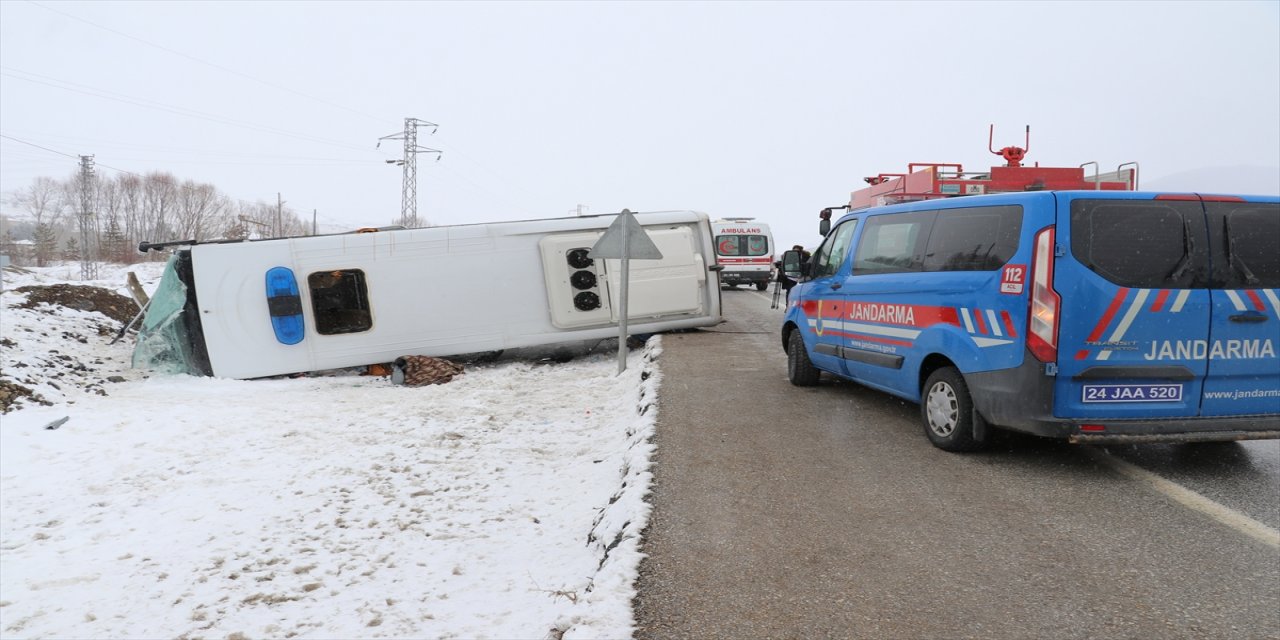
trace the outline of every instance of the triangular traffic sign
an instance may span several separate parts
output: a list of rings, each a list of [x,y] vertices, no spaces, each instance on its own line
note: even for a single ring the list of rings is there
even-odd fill
[[[624,209],[595,244],[588,255],[592,258],[604,258],[621,259],[625,256],[632,259],[662,259],[662,254],[647,233],[629,210]],[[624,225],[625,229],[625,247],[624,244]]]

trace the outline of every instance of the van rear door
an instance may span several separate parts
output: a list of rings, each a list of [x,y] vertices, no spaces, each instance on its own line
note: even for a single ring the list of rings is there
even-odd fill
[[[1210,336],[1205,348],[1208,368],[1201,409],[1203,416],[1280,414],[1280,360],[1277,355],[1280,344],[1280,203],[1273,199],[1216,198],[1204,196],[1208,224],[1213,282]]]
[[[1054,285],[1062,300],[1054,406],[1056,417],[1075,420],[1189,418],[1199,416],[1202,384],[1209,369],[1202,352],[1210,336],[1209,251],[1205,215],[1198,198],[1158,199],[1149,194],[1058,193],[1058,243]]]

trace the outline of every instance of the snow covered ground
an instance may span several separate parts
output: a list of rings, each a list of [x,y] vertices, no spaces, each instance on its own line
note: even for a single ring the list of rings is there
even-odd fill
[[[633,633],[631,605],[641,531],[646,523],[660,341],[631,353],[627,371],[618,377],[612,350],[556,365],[519,361],[473,366],[449,384],[411,389],[352,372],[306,378],[245,381],[185,377],[153,377],[128,369],[131,342],[84,329],[87,324],[114,324],[98,313],[63,308],[19,309],[18,286],[78,281],[78,266],[5,272],[0,311],[0,378],[58,367],[75,373],[32,387],[53,406],[25,402],[0,419],[0,637],[11,638],[273,637],[334,638],[623,638]],[[104,268],[100,281],[89,283],[124,293],[124,268]],[[159,264],[132,267],[150,290],[159,276]],[[75,374],[89,381],[118,375],[117,382],[73,384]],[[64,416],[70,419],[55,429],[44,428]]]

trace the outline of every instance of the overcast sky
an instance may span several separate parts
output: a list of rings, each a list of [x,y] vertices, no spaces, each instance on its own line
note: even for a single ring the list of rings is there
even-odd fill
[[[401,170],[385,161],[402,157],[401,142],[376,143],[414,116],[440,125],[421,132],[419,144],[444,151],[441,160],[419,155],[419,217],[446,224],[564,216],[583,204],[589,213],[693,208],[717,216],[748,216],[773,225],[779,243],[816,243],[817,210],[845,202],[866,175],[904,171],[908,162],[954,162],[976,171],[1002,162],[987,151],[988,125],[995,124],[995,148],[1024,143],[1024,125],[1031,125],[1029,162],[1068,167],[1097,160],[1105,171],[1138,160],[1143,183],[1165,188],[1277,190],[1280,183],[1280,6],[1279,2],[709,3],[65,2],[2,0],[0,4],[0,135],[0,191],[11,192],[41,175],[63,178],[75,172],[78,160],[11,140],[16,139],[69,155],[94,154],[104,173],[162,171],[213,185],[234,198],[274,202],[279,191],[288,205],[327,224],[390,225],[400,214]],[[1181,176],[1229,167],[1256,178],[1244,187],[1178,183]]]

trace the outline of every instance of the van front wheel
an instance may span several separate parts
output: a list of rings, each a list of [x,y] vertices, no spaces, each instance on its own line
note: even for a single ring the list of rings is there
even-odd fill
[[[985,446],[987,428],[980,429],[981,439],[975,437],[975,422],[983,419],[974,408],[967,385],[959,371],[953,367],[943,367],[933,372],[925,383],[921,400],[921,410],[925,434],[934,445],[944,450],[958,452],[979,450]]]
[[[794,329],[789,336],[787,344],[788,364],[788,379],[794,386],[814,386],[818,384],[820,376],[820,372],[812,363],[807,354],[803,338],[799,329]]]

